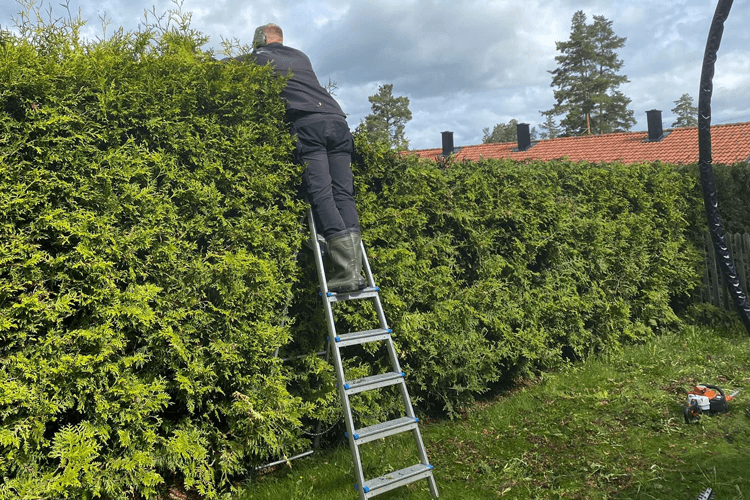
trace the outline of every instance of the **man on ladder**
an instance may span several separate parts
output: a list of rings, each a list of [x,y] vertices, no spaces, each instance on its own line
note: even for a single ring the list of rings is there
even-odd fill
[[[401,370],[386,318],[362,244],[357,212],[353,196],[353,180],[350,166],[353,142],[343,111],[332,97],[319,83],[308,58],[301,51],[283,46],[283,33],[277,25],[267,24],[256,29],[253,54],[258,64],[272,63],[277,74],[285,75],[291,70],[292,76],[281,95],[287,100],[287,120],[292,124],[291,133],[297,135],[297,157],[307,165],[302,178],[305,197],[311,206],[308,221],[329,334],[329,350],[332,356],[354,467],[355,485],[361,500],[367,500],[382,493],[427,478],[431,495],[437,499],[438,493],[432,466],[429,462],[405,381],[406,374]],[[419,456],[419,463],[369,480],[364,477],[360,448],[367,443],[402,433],[412,433]],[[377,390],[387,387],[396,387],[401,396],[405,416],[359,429],[353,417],[349,396],[366,391]],[[357,346],[371,342],[384,342],[390,363],[390,371],[358,379],[347,380],[341,352],[350,346]],[[358,332],[340,333],[336,330],[332,305],[337,301],[372,299],[379,323],[379,328]],[[318,232],[325,238],[331,272],[325,272],[320,248],[316,241]],[[367,281],[362,277],[363,263]]]
[[[351,156],[353,152],[353,140],[344,113],[336,101],[320,84],[314,72],[309,58],[301,51],[283,45],[283,32],[275,23],[257,27],[253,42],[253,55],[258,65],[272,64],[277,75],[287,75],[290,69],[293,75],[280,95],[287,100],[286,120],[291,124],[291,135],[297,135],[296,153],[299,160],[307,166],[303,174],[303,188],[306,200],[310,203],[318,230],[326,240],[327,253],[331,270],[328,274],[328,290],[335,292],[349,292],[364,288],[366,284],[361,274],[362,267],[361,234],[354,198],[353,176],[351,170]]]

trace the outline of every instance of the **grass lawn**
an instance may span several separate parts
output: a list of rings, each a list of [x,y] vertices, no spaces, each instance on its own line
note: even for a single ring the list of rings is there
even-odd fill
[[[717,500],[750,498],[750,339],[740,325],[727,330],[688,326],[679,334],[660,337],[642,345],[628,347],[621,352],[599,356],[542,377],[486,403],[478,403],[459,420],[428,423],[421,428],[442,499],[549,498],[695,499],[708,486],[715,491]],[[356,500],[349,448],[343,446],[296,461],[273,472],[260,475],[235,496],[235,500],[326,499]],[[704,415],[697,424],[684,424],[683,409],[687,391],[700,382],[718,385],[726,391],[742,390],[730,404],[730,412],[712,417]],[[367,478],[417,463],[409,434],[368,445],[363,457]],[[430,499],[426,480],[375,497],[379,499]]]

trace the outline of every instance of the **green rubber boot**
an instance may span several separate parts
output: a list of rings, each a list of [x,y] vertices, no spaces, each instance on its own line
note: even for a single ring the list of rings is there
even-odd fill
[[[360,233],[346,233],[326,240],[329,266],[327,285],[329,291],[336,292],[350,292],[364,288],[365,282],[361,275],[362,258],[360,245],[361,237]]]
[[[362,275],[362,268],[363,258],[361,240],[361,233],[356,230],[350,230],[350,234],[355,251],[355,259],[354,263],[355,267],[354,273],[357,278],[357,289],[362,289],[366,287],[366,282]]]

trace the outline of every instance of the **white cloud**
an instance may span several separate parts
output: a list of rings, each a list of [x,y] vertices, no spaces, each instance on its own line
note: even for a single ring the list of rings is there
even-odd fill
[[[311,58],[322,84],[330,78],[338,83],[337,95],[353,129],[371,109],[367,97],[376,93],[379,84],[394,83],[394,94],[410,97],[413,118],[405,130],[413,148],[440,147],[440,131],[454,130],[456,146],[481,142],[482,129],[514,118],[537,126],[542,121],[539,111],[551,108],[554,101],[548,70],[555,69],[555,42],[567,39],[573,12],[583,9],[590,23],[595,14],[612,20],[615,33],[628,39],[619,54],[630,82],[620,88],[631,99],[640,131],[645,127],[645,109],[663,109],[666,124],[674,101],[688,91],[696,100],[705,41],[717,0],[674,0],[668,1],[636,0],[618,3],[602,0],[524,0],[455,0],[451,2],[430,0],[383,0],[376,2],[345,0],[255,0],[246,3],[233,0],[184,0],[183,10],[193,12],[193,26],[211,37],[207,48],[219,49],[221,36],[250,44],[256,26],[272,21],[283,27],[287,44],[302,49]],[[746,75],[750,74],[750,0],[735,0],[726,26],[716,68],[713,123],[750,119],[750,84]],[[176,6],[171,0],[70,0],[71,11],[80,11],[87,21],[85,36],[102,36],[99,18],[105,11],[112,22],[109,33],[121,26],[130,31],[143,22],[144,9],[162,13]],[[0,1],[0,25],[7,28],[20,6],[10,0]],[[59,12],[58,0],[45,0],[45,6],[52,5]]]
[[[750,53],[737,51],[727,53],[722,53],[717,60],[715,68],[714,86],[715,92],[730,91],[741,89],[750,90]]]

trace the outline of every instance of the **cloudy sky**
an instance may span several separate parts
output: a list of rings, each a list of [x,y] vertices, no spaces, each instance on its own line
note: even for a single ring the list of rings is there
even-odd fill
[[[594,15],[602,15],[613,22],[614,33],[628,39],[618,54],[625,64],[621,72],[631,80],[620,88],[629,99],[637,121],[633,131],[647,130],[645,110],[662,109],[665,129],[676,119],[670,110],[682,93],[690,93],[697,106],[700,72],[707,34],[718,0],[630,0],[621,3],[608,0],[301,0],[184,0],[181,10],[192,13],[192,27],[211,38],[205,49],[221,50],[223,37],[250,45],[255,27],[272,21],[284,29],[285,44],[300,49],[309,55],[321,83],[337,82],[336,95],[353,130],[371,110],[367,97],[377,93],[379,84],[393,83],[395,96],[408,96],[413,117],[405,129],[412,149],[440,147],[442,130],[453,130],[456,147],[481,143],[483,128],[514,119],[537,126],[543,121],[539,111],[549,109],[555,104],[549,71],[555,69],[555,42],[568,40],[572,15],[581,9],[591,23]],[[750,0],[735,0],[727,24],[715,69],[712,123],[750,122]],[[102,37],[102,15],[110,20],[108,34],[118,26],[133,31],[143,20],[146,9],[160,14],[177,7],[171,0],[69,0],[69,9],[87,21],[85,35]],[[0,0],[0,26],[11,29],[21,7],[15,0]],[[63,15],[59,0],[44,1],[43,8],[52,6],[54,15]]]

